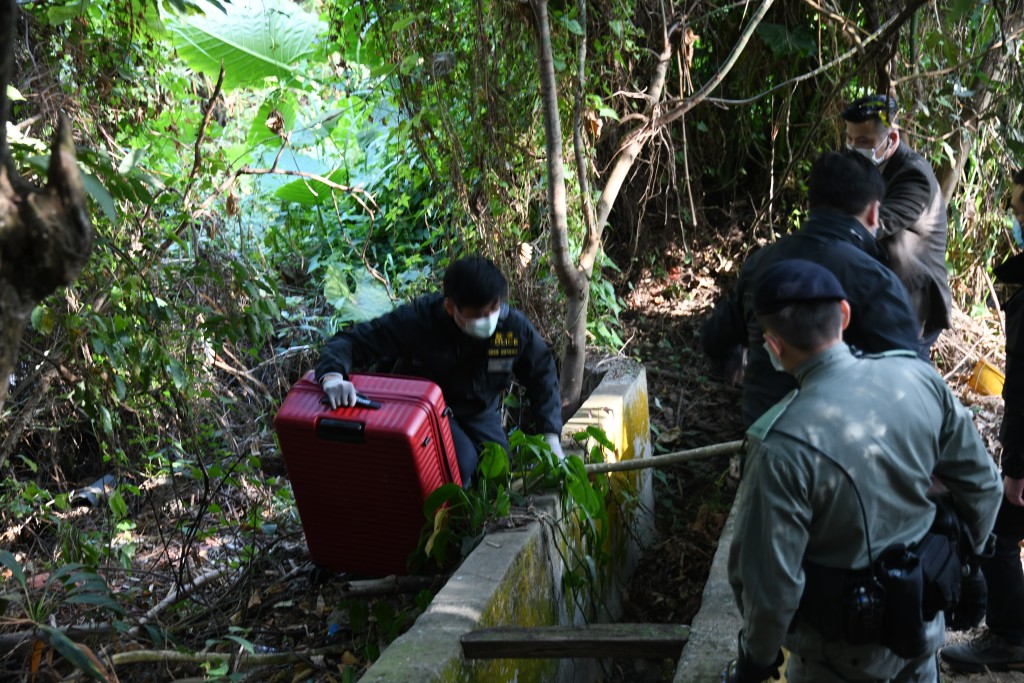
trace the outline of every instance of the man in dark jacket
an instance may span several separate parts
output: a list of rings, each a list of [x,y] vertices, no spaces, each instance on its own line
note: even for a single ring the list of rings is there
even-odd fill
[[[1020,543],[1024,538],[1024,338],[1021,331],[1024,326],[1024,253],[1018,253],[993,270],[998,283],[1012,290],[1004,303],[1006,342],[1005,382],[1003,387],[1004,413],[1000,434],[1003,451],[1001,463],[1004,495],[995,526],[996,539],[995,554],[981,567],[988,586],[986,631],[969,643],[943,648],[940,656],[952,670],[968,672],[1024,670],[1024,578],[1020,558]],[[1014,174],[1011,201],[1016,236],[1020,234],[1019,224],[1024,223],[1024,168]]]
[[[443,292],[422,296],[382,316],[340,332],[327,342],[316,368],[316,375],[332,407],[356,405],[357,389],[348,379],[353,367],[364,368],[383,358],[397,358],[396,373],[428,378],[439,386],[452,413],[451,427],[463,485],[470,486],[483,442],[493,442],[509,447],[499,415],[501,393],[510,386],[513,374],[524,386],[534,417],[534,425],[559,457],[564,457],[560,444],[561,404],[556,371],[551,352],[524,314],[506,304],[507,281],[498,268],[487,258],[473,256],[453,262],[444,275]]]
[[[856,154],[828,152],[815,161],[808,176],[810,216],[800,230],[753,254],[744,262],[736,286],[715,308],[701,330],[702,347],[706,355],[727,374],[740,346],[747,346],[748,361],[743,377],[743,415],[747,426],[798,385],[792,376],[775,368],[763,346],[762,331],[753,312],[754,285],[761,271],[782,259],[804,259],[820,264],[833,273],[844,287],[852,313],[852,320],[843,337],[847,344],[863,352],[875,353],[895,349],[916,349],[918,344],[918,326],[905,289],[895,275],[874,257],[877,249],[873,233],[878,224],[879,205],[884,189],[882,178],[874,166]]]
[[[907,289],[920,326],[921,343],[917,349],[922,357],[930,360],[930,349],[943,329],[950,327],[951,298],[945,263],[947,239],[946,205],[936,177],[928,161],[901,141],[895,118],[898,110],[895,98],[885,95],[872,95],[854,101],[841,112],[846,124],[847,148],[862,155],[880,168],[886,185],[880,212],[880,223],[876,237],[890,268],[896,273]]]

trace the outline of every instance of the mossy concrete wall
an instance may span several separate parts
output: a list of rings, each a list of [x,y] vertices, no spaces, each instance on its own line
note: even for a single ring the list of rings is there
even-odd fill
[[[563,558],[570,557],[576,538],[571,520],[560,519],[558,499],[547,495],[534,501],[533,509],[538,519],[521,528],[488,534],[441,590],[413,627],[389,646],[361,679],[362,683],[497,683],[514,680],[518,683],[587,682],[597,678],[594,661],[530,659],[464,660],[459,639],[469,631],[496,626],[539,626],[613,620],[621,614],[621,585],[629,578],[640,556],[639,543],[647,540],[653,528],[653,490],[650,470],[610,474],[614,501],[609,503],[612,564],[599,595],[585,602],[604,605],[599,614],[589,616],[568,601],[562,584],[566,569]],[[575,448],[571,436],[593,424],[603,429],[615,446],[614,459],[651,458],[646,376],[642,366],[627,359],[612,357],[588,368],[594,389],[575,416],[563,427],[562,438],[566,451]]]

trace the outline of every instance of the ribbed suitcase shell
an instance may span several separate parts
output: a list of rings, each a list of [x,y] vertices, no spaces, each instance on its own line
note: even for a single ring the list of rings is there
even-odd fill
[[[322,390],[310,372],[292,387],[276,417],[275,426],[313,563],[330,570],[368,575],[408,574],[407,559],[417,546],[425,520],[422,504],[438,486],[451,481],[461,484],[447,412],[440,388],[424,379],[388,375],[354,374],[350,379],[360,393],[382,404],[379,409],[356,407],[333,410],[321,404]]]

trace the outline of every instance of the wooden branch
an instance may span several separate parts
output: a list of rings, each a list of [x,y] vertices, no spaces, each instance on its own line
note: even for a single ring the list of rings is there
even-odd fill
[[[649,128],[650,122],[662,104],[661,100],[673,52],[670,29],[666,28],[663,37],[662,50],[647,89],[647,97],[648,101],[644,124],[634,130],[618,153],[596,206],[597,238],[597,246],[599,246],[602,232],[627,175],[648,138],[643,132]],[[597,256],[597,251],[592,244],[590,249],[581,259],[581,266],[590,273]]]
[[[689,637],[690,627],[685,625],[633,623],[596,624],[579,627],[552,626],[519,628],[503,627],[484,629],[468,633],[461,638],[464,657],[468,659],[604,658],[646,658],[651,659],[678,658]]]
[[[190,653],[171,650],[140,650],[116,653],[110,657],[111,664],[115,666],[131,664],[159,662],[168,663],[204,663],[231,660],[235,662],[237,668],[307,662],[313,657],[340,654],[353,647],[351,643],[340,643],[328,647],[290,652],[264,653],[252,653],[244,652],[237,656],[231,653],[206,652]]]
[[[721,83],[733,67],[755,31],[772,5],[775,0],[762,0],[761,6],[756,10],[723,64],[713,76],[691,98],[683,98],[680,104],[674,109],[662,114],[650,123],[651,129],[667,125],[681,116],[708,97]]]
[[[380,579],[375,579],[355,581],[346,581],[339,586],[341,596],[346,598],[355,597],[374,597],[399,594],[415,593],[425,589],[432,589],[443,583],[447,577],[440,575],[438,576],[390,576]]]
[[[742,450],[744,441],[740,440],[711,445],[647,458],[641,458],[612,462],[585,464],[585,470],[590,473],[600,473],[635,470],[661,467],[691,461],[736,454]]]
[[[158,614],[169,606],[186,597],[193,591],[210,581],[223,575],[228,570],[224,569],[212,569],[197,577],[193,581],[179,589],[174,587],[169,591],[168,595],[139,619],[139,623],[144,625],[157,616]]]

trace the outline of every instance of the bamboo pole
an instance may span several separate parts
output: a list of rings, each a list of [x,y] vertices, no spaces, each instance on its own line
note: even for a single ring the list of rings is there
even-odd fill
[[[594,463],[586,464],[585,468],[588,473],[601,473],[634,470],[659,467],[697,460],[708,459],[715,457],[735,454],[740,452],[744,442],[739,440],[670,453],[649,458],[639,458],[615,462]]]

